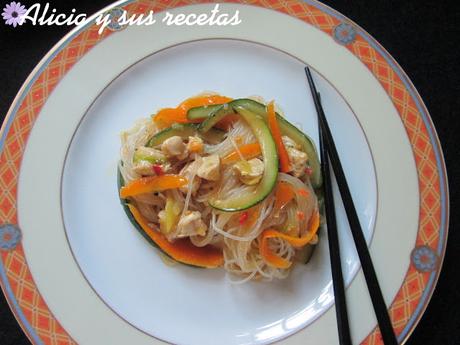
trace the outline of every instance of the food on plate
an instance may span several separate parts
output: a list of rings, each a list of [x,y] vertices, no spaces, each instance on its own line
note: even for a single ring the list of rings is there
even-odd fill
[[[184,100],[178,107],[162,109],[150,118],[141,120],[121,135],[122,145],[119,169],[119,193],[127,215],[141,233],[171,259],[184,264],[207,268],[223,267],[229,273],[243,278],[237,282],[259,279],[286,278],[294,264],[308,262],[313,247],[318,241],[318,230],[320,226],[320,210],[316,192],[321,186],[320,166],[316,150],[310,138],[277,112],[273,101],[267,104],[251,99],[233,99],[215,94],[205,94]]]

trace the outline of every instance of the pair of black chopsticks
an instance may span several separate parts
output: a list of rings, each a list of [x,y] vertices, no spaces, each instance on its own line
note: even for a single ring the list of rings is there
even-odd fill
[[[340,253],[331,180],[329,160],[334,171],[347,216],[366,282],[380,330],[384,345],[394,345],[398,344],[388,313],[363,233],[353,201],[332,135],[322,107],[320,97],[313,80],[310,70],[307,66],[305,70],[318,116],[320,139],[321,164],[324,188],[326,215],[333,282],[339,340],[341,345],[350,345],[351,341],[343,278],[341,266]]]

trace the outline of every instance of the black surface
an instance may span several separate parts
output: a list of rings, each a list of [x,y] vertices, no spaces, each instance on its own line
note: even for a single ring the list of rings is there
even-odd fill
[[[459,37],[460,9],[456,2],[440,1],[423,2],[419,1],[370,1],[366,0],[346,1],[323,1],[353,20],[375,37],[393,56],[407,73],[420,93],[431,114],[443,147],[450,181],[451,215],[448,247],[443,270],[433,297],[425,314],[407,344],[412,345],[431,344],[460,345],[460,296],[456,268],[456,264],[460,259],[460,237],[457,231],[460,220],[456,209],[459,204],[459,193],[456,187],[460,173],[458,135],[460,130],[458,114],[460,108],[459,95]],[[20,87],[34,67],[52,46],[70,29],[66,27],[33,27],[29,25],[14,29],[4,25],[0,18],[0,92],[0,116],[4,116]],[[0,300],[0,345],[29,344],[1,295]],[[88,1],[80,0],[59,1],[55,0],[49,2],[60,11],[69,13],[74,6],[79,13],[92,13],[112,2],[95,0]],[[22,1],[25,5],[29,6],[36,1]],[[1,1],[1,8],[10,1]]]

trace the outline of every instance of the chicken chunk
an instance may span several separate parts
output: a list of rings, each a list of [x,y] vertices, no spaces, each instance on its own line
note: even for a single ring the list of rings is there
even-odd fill
[[[308,159],[308,155],[304,152],[300,150],[301,147],[296,143],[288,136],[283,136],[282,139],[285,146],[288,154],[291,167],[291,171],[295,177],[300,177],[305,174]]]
[[[174,136],[167,139],[162,143],[161,148],[162,151],[166,156],[171,157],[176,157],[180,160],[186,159],[188,155],[188,151],[187,148],[182,139],[180,136]]]
[[[177,237],[179,238],[198,235],[203,236],[207,233],[207,226],[203,221],[201,217],[201,213],[197,211],[193,211],[195,212],[190,212],[181,218],[177,226]]]
[[[201,184],[201,180],[199,176],[197,176],[198,169],[200,165],[200,163],[196,160],[188,164],[181,170],[180,175],[186,177],[190,184],[193,175],[194,176],[193,181],[191,186],[192,190],[192,194],[195,194],[199,188]],[[187,185],[180,188],[180,192],[187,193],[188,191],[189,185]]]
[[[233,168],[240,180],[242,182],[247,185],[254,185],[260,182],[262,178],[264,171],[264,164],[259,158],[255,158],[248,161],[240,161],[233,166]]]
[[[220,178],[220,159],[219,155],[216,154],[201,158],[201,162],[197,172],[198,176],[204,179],[211,181],[218,181]]]
[[[283,143],[286,148],[286,149],[291,148],[299,149],[300,147],[295,141],[288,136],[282,136],[282,139]]]

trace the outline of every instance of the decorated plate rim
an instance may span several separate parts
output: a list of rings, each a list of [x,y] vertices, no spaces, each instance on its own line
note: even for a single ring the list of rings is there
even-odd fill
[[[417,306],[397,338],[402,344],[408,339],[424,312],[432,295],[438,279],[445,254],[448,232],[449,210],[449,199],[447,175],[441,145],[428,111],[416,89],[404,71],[384,48],[364,30],[352,21],[328,6],[314,0],[306,0],[297,2],[289,8],[283,7],[273,8],[278,2],[269,5],[262,1],[250,4],[274,9],[295,16],[306,7],[311,11],[316,11],[332,21],[323,27],[321,23],[310,22],[304,18],[306,22],[331,35],[337,43],[345,46],[366,65],[382,85],[401,116],[413,149],[416,150],[416,142],[419,138],[420,132],[409,132],[406,121],[422,118],[423,124],[416,129],[427,135],[429,152],[433,157],[420,157],[414,152],[417,163],[417,170],[420,188],[420,209],[422,213],[423,192],[428,188],[439,192],[440,206],[428,217],[433,218],[433,213],[439,214],[439,221],[433,229],[438,236],[431,242],[420,238],[424,219],[428,214],[421,214],[416,245],[411,254],[411,265],[401,286],[407,283],[408,274],[428,275],[423,291],[417,302]],[[6,116],[0,132],[1,164],[7,162],[5,152],[10,150],[7,140],[16,133],[9,134],[13,123],[21,112],[24,103],[32,88],[48,71],[50,63],[77,38],[79,33],[91,32],[92,22],[97,15],[118,6],[146,6],[145,2],[128,0],[115,3],[106,7],[91,17],[89,23],[82,27],[76,28],[59,41],[39,63],[26,80],[14,100]],[[5,206],[2,210],[5,215],[1,214],[0,240],[1,258],[0,272],[2,289],[17,320],[32,343],[42,344],[44,340],[38,334],[36,327],[32,327],[14,293],[7,275],[12,267],[4,267],[9,255],[23,255],[20,229],[15,225],[17,221],[16,214],[8,215],[8,211],[15,213],[15,204],[10,202],[10,206]],[[421,185],[421,158],[435,164],[435,185]],[[2,180],[2,189],[6,190],[0,198],[0,206],[5,204],[6,198],[12,195],[15,202],[15,190],[21,157],[15,159],[17,172],[12,178],[13,187]],[[393,83],[400,87],[397,92],[410,95],[401,103],[400,99],[396,100],[395,88],[381,75],[375,60],[382,58]],[[47,311],[49,321],[55,323],[56,338],[74,343],[72,339],[54,318],[43,301],[39,301],[40,308]],[[368,344],[382,343],[377,330],[375,330],[362,342]],[[72,64],[58,76],[58,82],[51,86],[54,88],[65,74],[89,49],[75,58]],[[90,48],[111,33],[106,33],[89,43]],[[43,102],[31,119],[32,124],[40,112]],[[186,1],[186,5],[209,2],[193,1]],[[399,293],[391,305],[390,310],[401,295]],[[168,4],[163,6],[162,10],[176,6]],[[33,278],[28,275],[27,280],[33,285]],[[430,246],[438,240],[436,249]],[[19,151],[25,147],[25,138]],[[363,52],[367,50],[372,59]],[[5,169],[0,174],[5,174]]]

